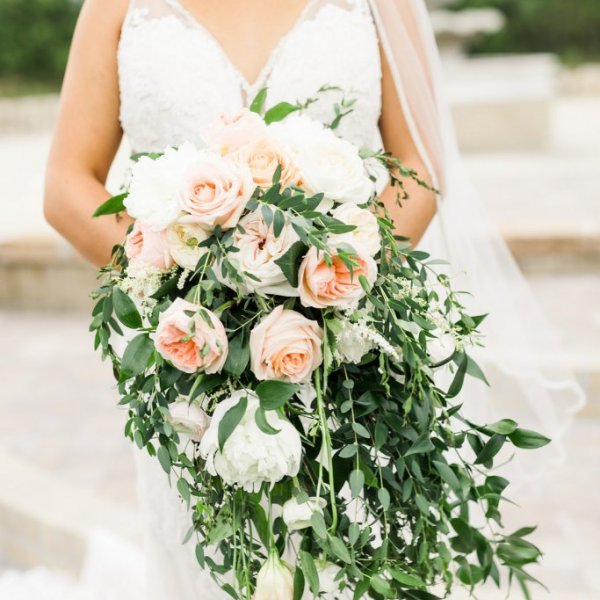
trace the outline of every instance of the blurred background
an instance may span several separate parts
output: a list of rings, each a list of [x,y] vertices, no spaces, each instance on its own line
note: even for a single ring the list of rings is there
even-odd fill
[[[573,367],[590,398],[586,407],[578,414],[566,440],[566,463],[551,469],[545,480],[519,494],[515,522],[539,522],[537,538],[547,553],[537,573],[551,590],[534,590],[533,599],[550,597],[557,600],[600,600],[600,515],[600,239],[600,0],[433,0],[429,3],[442,54],[447,84],[460,139],[473,178],[534,290],[561,333],[565,360]],[[87,332],[90,304],[88,295],[95,282],[95,272],[72,252],[45,223],[41,214],[44,170],[70,38],[80,3],[74,0],[0,0],[0,336],[2,352],[0,367],[0,574],[10,569],[55,568],[75,576],[81,567],[87,532],[100,526],[135,541],[141,536],[136,519],[133,451],[122,435],[124,416],[117,408],[110,370],[93,352],[91,335]]]

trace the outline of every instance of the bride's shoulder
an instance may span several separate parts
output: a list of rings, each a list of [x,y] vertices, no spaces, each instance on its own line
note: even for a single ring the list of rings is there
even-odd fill
[[[84,0],[80,15],[80,23],[84,25],[88,24],[93,25],[97,28],[119,31],[125,19],[132,0],[111,0],[109,3],[104,0]]]

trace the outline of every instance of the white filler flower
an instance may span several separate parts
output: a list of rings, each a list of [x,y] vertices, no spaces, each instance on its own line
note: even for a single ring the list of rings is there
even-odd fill
[[[274,484],[287,476],[292,477],[297,475],[300,466],[302,447],[299,433],[288,421],[279,417],[275,411],[266,411],[266,418],[270,426],[280,431],[272,436],[262,432],[256,424],[255,415],[259,405],[259,400],[255,393],[249,390],[239,390],[218,404],[212,417],[211,423],[202,440],[199,451],[206,462],[206,467],[209,473],[220,476],[226,484],[241,486],[247,492],[256,491],[263,482]],[[245,395],[248,399],[246,411],[242,419],[225,443],[222,452],[219,450],[218,437],[219,424],[226,413],[240,401]]]

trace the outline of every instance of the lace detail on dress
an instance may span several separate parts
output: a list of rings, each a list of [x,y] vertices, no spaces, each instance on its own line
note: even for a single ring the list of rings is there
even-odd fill
[[[268,106],[284,100],[301,100],[311,96],[324,85],[340,86],[347,97],[358,99],[354,112],[343,119],[338,133],[359,145],[381,146],[377,123],[381,108],[380,76],[381,72],[376,31],[366,0],[311,0],[296,23],[280,41],[255,83],[249,84],[231,62],[219,42],[176,0],[134,0],[124,24],[118,53],[121,101],[121,123],[134,151],[159,151],[170,145],[177,145],[187,140],[201,144],[203,130],[218,113],[235,111],[248,104],[261,86],[269,87]],[[310,115],[324,122],[330,122],[334,119],[333,105],[344,93],[331,91],[307,110]]]

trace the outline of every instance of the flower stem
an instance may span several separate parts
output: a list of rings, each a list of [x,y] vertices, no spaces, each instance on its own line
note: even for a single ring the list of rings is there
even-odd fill
[[[321,378],[320,369],[315,370],[315,386],[317,397],[317,402],[318,412],[323,439],[326,449],[328,469],[330,498],[332,517],[332,524],[330,530],[336,532],[338,519],[336,501],[335,483],[333,471],[332,448],[330,433],[329,431],[325,406],[321,385]]]

